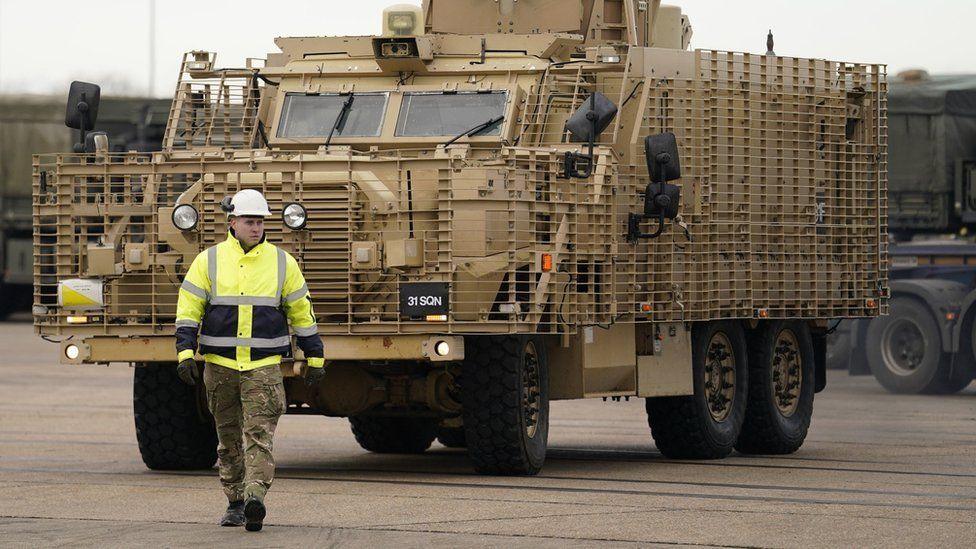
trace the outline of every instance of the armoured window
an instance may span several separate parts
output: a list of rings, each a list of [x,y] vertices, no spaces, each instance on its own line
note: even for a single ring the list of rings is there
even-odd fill
[[[406,93],[403,98],[396,129],[396,136],[416,137],[455,136],[493,118],[504,115],[507,96],[505,91],[486,93]],[[486,136],[499,135],[502,128],[498,125],[491,129],[480,134]]]
[[[327,138],[344,104],[349,97],[336,94],[308,95],[297,94],[288,94],[285,98],[277,136],[285,138]],[[372,137],[380,135],[381,129],[386,108],[387,94],[374,93],[370,94],[355,94],[353,103],[342,128],[337,128],[334,137]]]

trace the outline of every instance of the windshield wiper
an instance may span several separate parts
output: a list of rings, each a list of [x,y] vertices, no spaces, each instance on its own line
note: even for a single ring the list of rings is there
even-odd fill
[[[339,113],[330,131],[329,135],[325,144],[327,150],[337,129],[341,131],[344,126],[347,117],[350,111],[354,101],[354,96],[351,92],[343,104]]]
[[[472,137],[476,135],[489,130],[504,120],[504,116],[498,116],[480,124],[472,128],[461,133],[444,144],[445,147],[449,146],[464,137]]]

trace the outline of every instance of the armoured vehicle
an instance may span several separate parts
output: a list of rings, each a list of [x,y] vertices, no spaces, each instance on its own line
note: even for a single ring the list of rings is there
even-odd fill
[[[50,96],[0,95],[0,320],[15,310],[30,310],[33,276],[31,205],[31,178],[32,154],[70,150],[72,134],[63,124],[64,98]],[[112,150],[122,151],[133,150],[142,151],[159,150],[170,101],[139,98],[113,98],[103,100],[97,129],[110,132],[113,137]]]
[[[173,311],[182,274],[197,253],[226,237],[221,200],[243,187],[262,190],[282,217],[269,225],[269,238],[299,259],[311,290],[328,361],[325,382],[309,390],[293,375],[304,366],[299,352],[284,365],[289,413],[348,416],[357,442],[373,452],[423,452],[437,436],[447,446],[464,446],[478,472],[527,475],[540,471],[546,454],[550,401],[561,399],[645,397],[651,434],[661,452],[674,457],[719,458],[733,451],[786,454],[800,448],[810,423],[814,394],[825,386],[825,336],[829,319],[874,317],[887,308],[885,68],[877,65],[690,49],[691,27],[681,8],[634,0],[435,0],[386,10],[382,36],[278,38],[278,51],[238,69],[218,69],[213,53],[194,51],[185,55],[161,152],[147,155],[91,154],[42,156],[35,162],[35,226],[56,228],[53,235],[35,232],[36,328],[45,336],[59,336],[62,361],[73,364],[133,362],[136,430],[143,458],[150,468],[207,467],[214,462],[214,433],[194,391],[180,385],[174,373]],[[69,109],[88,106],[95,88],[79,85]]]
[[[884,318],[843,322],[830,340],[830,365],[848,369],[854,374],[873,374],[886,389],[899,393],[954,393],[969,385],[976,372],[976,324],[976,247],[971,234],[976,225],[976,75],[929,75],[923,71],[907,71],[891,82],[889,120],[891,154],[889,201],[892,306],[891,315]]]

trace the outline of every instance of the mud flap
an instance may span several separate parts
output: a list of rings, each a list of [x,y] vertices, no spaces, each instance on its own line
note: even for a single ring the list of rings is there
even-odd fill
[[[825,332],[813,332],[812,335],[815,363],[815,393],[819,393],[824,390],[827,384],[826,374],[827,368],[826,358],[827,352],[827,336]]]

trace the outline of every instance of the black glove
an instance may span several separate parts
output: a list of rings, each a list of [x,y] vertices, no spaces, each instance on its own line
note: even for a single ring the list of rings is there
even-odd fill
[[[313,387],[319,384],[325,376],[324,368],[320,367],[307,367],[304,377],[305,383],[308,387]]]
[[[189,358],[180,362],[177,368],[177,373],[182,382],[188,385],[192,386],[196,385],[196,382],[201,378],[195,360],[191,358]]]

